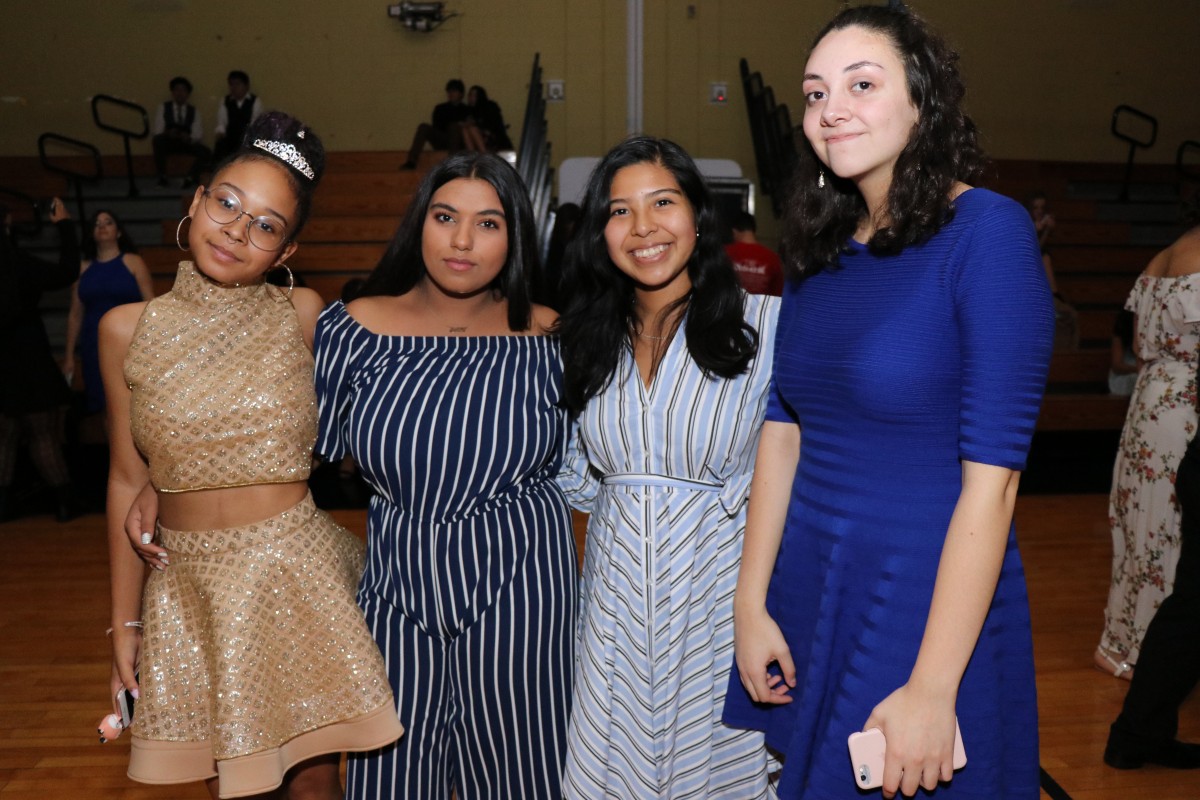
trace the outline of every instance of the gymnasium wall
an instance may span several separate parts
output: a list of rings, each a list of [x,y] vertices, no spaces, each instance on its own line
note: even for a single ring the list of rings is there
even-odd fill
[[[566,100],[547,109],[554,158],[599,154],[626,133],[626,0],[449,0],[447,7],[462,14],[430,34],[409,32],[387,15],[385,0],[295,0],[253,3],[218,0],[0,0],[0,155],[33,155],[38,134],[49,130],[90,141],[108,153],[120,152],[120,139],[92,126],[88,100],[95,92],[119,95],[151,107],[167,98],[167,80],[178,73],[190,77],[210,137],[228,69],[246,69],[266,105],[296,113],[320,132],[331,150],[404,149],[416,124],[427,118],[449,77],[484,85],[503,108],[515,134],[519,129],[532,54],[541,51],[545,78],[565,80]],[[1052,160],[1122,161],[1126,149],[1107,132],[1111,111],[1119,102],[1134,105],[1160,117],[1159,144],[1138,161],[1170,162],[1182,138],[1200,139],[1200,102],[1196,102],[1194,49],[1200,39],[1200,0],[1160,0],[1154,3],[1105,0],[916,0],[910,4],[947,34],[963,55],[970,110],[984,132],[987,149],[995,157]],[[698,156],[734,158],[752,173],[753,159],[736,64],[745,55],[800,121],[803,56],[816,29],[843,4],[834,0],[645,0],[645,129],[677,140]],[[724,106],[708,103],[709,81],[728,81],[731,96]],[[135,143],[135,152],[150,152],[147,141]]]

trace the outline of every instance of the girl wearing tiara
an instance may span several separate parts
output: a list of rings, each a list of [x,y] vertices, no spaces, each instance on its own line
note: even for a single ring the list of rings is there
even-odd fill
[[[388,745],[402,734],[381,657],[353,597],[364,559],[361,544],[314,506],[307,485],[317,420],[311,348],[320,299],[312,290],[273,287],[264,278],[294,253],[324,162],[323,146],[313,133],[287,114],[271,113],[253,123],[241,148],[218,167],[210,186],[198,188],[176,237],[193,260],[180,263],[173,290],[158,299],[117,307],[101,320],[100,340],[111,444],[108,513],[112,591],[113,694],[126,690],[139,697],[133,727],[129,777],[150,784],[206,780],[213,797],[246,797],[280,788],[289,799],[340,797],[339,753]],[[143,532],[136,548],[125,535],[125,515],[138,493],[141,519],[159,518],[157,536]],[[145,583],[139,552],[158,562]]]

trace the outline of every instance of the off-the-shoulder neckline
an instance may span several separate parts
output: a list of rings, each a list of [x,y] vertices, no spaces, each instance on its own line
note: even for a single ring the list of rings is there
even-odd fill
[[[550,334],[520,333],[473,335],[427,334],[387,334],[374,331],[347,311],[344,301],[338,300],[332,306],[343,316],[347,318],[359,329],[367,334],[380,339],[405,340],[463,341],[470,342],[477,342],[489,340],[520,339],[545,339],[550,338]]]

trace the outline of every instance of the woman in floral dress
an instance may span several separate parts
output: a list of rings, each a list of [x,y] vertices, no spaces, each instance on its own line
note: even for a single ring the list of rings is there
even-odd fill
[[[1154,259],[1139,278],[1124,307],[1136,315],[1134,348],[1142,365],[1127,414],[1115,467],[1109,509],[1114,549],[1112,575],[1102,638],[1094,657],[1096,667],[1128,680],[1138,657],[1142,637],[1160,602],[1172,589],[1180,542],[1180,515],[1174,492],[1176,471],[1187,443],[1197,431],[1196,380],[1200,327],[1200,226],[1195,226]]]

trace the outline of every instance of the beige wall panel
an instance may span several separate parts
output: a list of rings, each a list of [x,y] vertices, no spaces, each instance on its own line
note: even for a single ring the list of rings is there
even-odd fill
[[[546,77],[566,80],[567,101],[547,109],[554,159],[600,153],[625,134],[625,0],[450,0],[447,7],[463,14],[429,35],[409,32],[387,17],[383,0],[299,0],[253,3],[205,0],[0,0],[0,155],[34,154],[37,135],[48,130],[93,141],[106,153],[120,152],[120,139],[92,127],[87,99],[96,92],[118,94],[151,107],[166,98],[166,80],[179,73],[192,79],[209,134],[228,69],[246,69],[267,106],[283,107],[312,122],[333,149],[401,149],[442,96],[442,85],[452,75],[488,87],[517,133],[532,53],[542,51]],[[1200,138],[1200,109],[1193,92],[1196,41],[1200,41],[1200,0],[972,0],[914,0],[911,4],[931,20],[962,50],[971,108],[993,156],[1008,158],[1121,161],[1126,151],[1108,133],[1109,114],[1119,102],[1134,105],[1160,117],[1159,145],[1138,160],[1169,162],[1182,138]],[[751,170],[752,158],[736,61],[744,54],[800,120],[803,55],[818,26],[841,6],[836,0],[646,0],[645,128],[672,137],[702,156],[734,158]],[[727,80],[731,95],[725,107],[707,103],[708,82]]]

